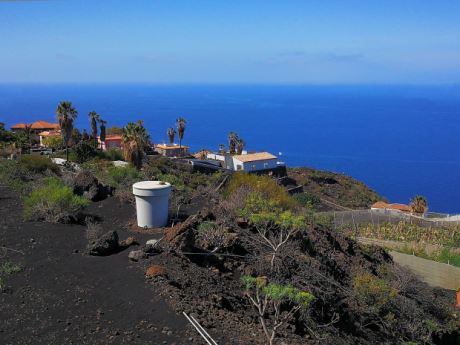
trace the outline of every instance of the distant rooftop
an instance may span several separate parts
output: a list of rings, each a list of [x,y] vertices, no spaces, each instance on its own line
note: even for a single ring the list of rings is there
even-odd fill
[[[234,155],[233,158],[242,162],[251,162],[255,161],[266,160],[277,159],[277,157],[272,154],[268,152],[258,152],[256,153],[251,153],[239,155]]]
[[[397,210],[405,212],[411,212],[412,210],[410,206],[403,204],[393,203],[395,204],[390,204],[381,201],[374,203],[371,207],[371,208],[382,209],[388,209]]]
[[[157,148],[168,150],[179,149],[180,147],[178,144],[155,144],[154,146]],[[183,149],[187,149],[190,147],[183,145],[182,144],[181,148]]]
[[[30,124],[21,123],[11,126],[11,129],[24,129],[28,126],[29,126],[33,129],[43,130],[48,129],[59,129],[60,127],[58,123],[52,123],[45,121],[37,121]]]

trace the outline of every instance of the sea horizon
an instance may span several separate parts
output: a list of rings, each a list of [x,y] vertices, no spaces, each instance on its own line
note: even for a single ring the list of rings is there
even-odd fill
[[[143,120],[155,143],[167,142],[166,129],[173,126],[177,117],[185,117],[188,121],[184,141],[194,152],[204,148],[216,150],[221,143],[227,144],[227,132],[236,131],[247,143],[247,149],[253,151],[270,151],[291,167],[304,166],[346,174],[361,181],[392,202],[408,203],[410,198],[418,194],[426,196],[431,210],[437,212],[460,213],[460,196],[455,190],[460,181],[460,153],[456,151],[460,129],[460,84],[413,85],[403,84],[330,84],[174,83],[138,83],[0,83],[0,120],[8,127],[15,123],[40,120],[55,121],[54,111],[60,100],[71,100],[79,113],[75,126],[80,129],[89,128],[87,112],[95,110],[108,122],[108,126],[122,126],[131,121]]]

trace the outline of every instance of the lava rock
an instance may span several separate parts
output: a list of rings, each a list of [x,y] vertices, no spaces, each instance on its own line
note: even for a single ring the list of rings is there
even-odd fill
[[[131,236],[120,242],[120,246],[125,247],[125,248],[129,247],[133,245],[137,245],[138,243],[134,237]]]
[[[87,251],[89,255],[98,256],[107,256],[116,253],[120,250],[119,240],[118,235],[116,231],[109,231],[93,241],[90,242],[87,247]]]
[[[96,177],[89,171],[84,170],[77,173],[70,183],[73,190],[75,194],[82,196],[89,200],[93,201],[97,201],[102,200],[106,198],[110,192],[108,188],[99,183]]]
[[[128,254],[128,258],[132,261],[134,261],[136,262],[144,258],[145,258],[145,253],[141,250],[134,250],[136,251],[132,251]]]
[[[153,246],[157,244],[159,241],[160,240],[155,239],[151,239],[147,241],[146,244],[147,245],[153,245]]]
[[[159,240],[153,239],[149,240],[148,240],[145,245],[142,249],[144,253],[150,254],[154,254],[162,252],[161,251],[161,249],[159,245],[158,244]]]

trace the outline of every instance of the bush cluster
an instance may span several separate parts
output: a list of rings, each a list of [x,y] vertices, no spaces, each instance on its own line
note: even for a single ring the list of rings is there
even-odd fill
[[[72,157],[79,163],[82,163],[88,161],[88,160],[97,156],[97,151],[94,146],[85,141],[81,141],[73,147],[73,153]]]
[[[70,187],[64,185],[62,181],[56,178],[49,178],[44,181],[44,185],[31,192],[30,195],[25,198],[24,205],[24,216],[26,220],[42,220],[53,223],[61,222],[66,223],[76,219],[79,213],[88,205],[89,201],[82,197],[75,195]]]
[[[7,276],[17,273],[21,271],[21,267],[19,265],[15,264],[10,261],[6,261],[0,265],[0,290],[4,289],[4,288],[6,284]]]
[[[295,303],[304,307],[308,307],[315,299],[315,296],[309,292],[300,290],[290,285],[282,285],[274,283],[268,282],[267,277],[260,277],[248,276],[246,275],[241,278],[246,290],[250,290],[254,288],[258,290],[263,295],[270,299],[280,301],[289,301]]]
[[[293,214],[291,210],[284,210],[277,199],[266,199],[257,193],[250,193],[246,199],[244,208],[240,211],[240,215],[248,220],[251,224],[258,225],[265,227],[269,227],[271,225],[275,225],[280,228],[289,229],[300,229],[305,223],[305,218],[302,216]]]
[[[141,178],[140,172],[132,166],[120,167],[111,166],[107,168],[107,173],[105,178],[105,182],[109,185],[115,188],[120,188],[130,186],[134,183],[140,180]]]
[[[359,301],[365,305],[366,305],[369,310],[378,312],[383,307],[396,298],[398,291],[389,285],[386,281],[375,276],[369,273],[357,273],[353,279],[353,289]]]
[[[263,198],[271,201],[281,208],[287,210],[293,210],[297,208],[298,204],[283,187],[277,184],[275,180],[267,176],[260,176],[239,172],[233,175],[227,187],[227,194],[231,194],[240,189],[246,190],[246,191],[258,194]]]
[[[112,161],[117,161],[124,160],[123,154],[121,150],[115,148],[111,148],[106,151],[100,152],[99,157],[103,159],[106,159]]]
[[[306,193],[298,193],[293,195],[294,200],[295,200],[302,206],[308,208],[313,208],[313,207],[321,202],[320,198],[312,194]]]
[[[37,173],[41,174],[47,172],[45,171],[50,171],[55,174],[59,174],[59,167],[51,161],[48,157],[44,156],[34,155],[22,155],[19,160],[20,165],[26,170],[33,173]]]

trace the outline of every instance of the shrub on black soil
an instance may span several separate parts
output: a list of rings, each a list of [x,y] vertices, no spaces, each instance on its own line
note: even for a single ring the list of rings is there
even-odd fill
[[[59,167],[51,161],[48,157],[44,156],[34,155],[22,155],[19,160],[20,165],[28,171],[35,173],[43,174],[48,170],[55,174],[59,174]]]
[[[24,199],[24,216],[26,220],[31,220],[44,221],[54,223],[68,223],[77,220],[80,212],[88,205],[88,201],[82,197],[74,194],[72,189],[64,184],[62,181],[56,178],[49,178],[44,181],[44,186],[35,189]]]

